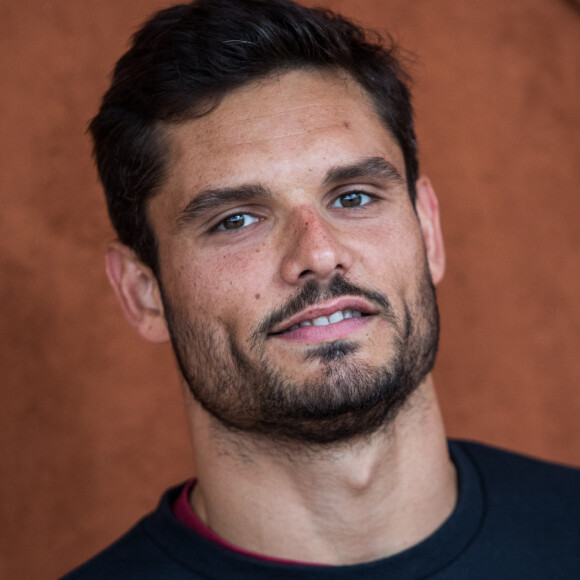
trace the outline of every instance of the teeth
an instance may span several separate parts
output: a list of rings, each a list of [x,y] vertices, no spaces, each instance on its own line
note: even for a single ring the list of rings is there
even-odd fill
[[[342,321],[344,318],[342,311],[337,311],[328,317],[330,324]]]
[[[358,318],[362,317],[362,313],[357,311],[352,311],[347,309],[342,311],[337,311],[329,316],[323,316],[310,320],[306,320],[288,329],[288,331],[293,331],[301,327],[308,326],[324,326],[342,321],[342,320],[352,318]]]

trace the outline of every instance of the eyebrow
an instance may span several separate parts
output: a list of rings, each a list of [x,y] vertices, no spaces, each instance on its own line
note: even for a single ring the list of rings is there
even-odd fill
[[[214,188],[203,190],[190,200],[180,213],[177,219],[176,230],[179,231],[189,223],[225,206],[245,203],[259,199],[265,199],[273,197],[271,191],[261,184],[257,183],[251,183],[233,187]],[[363,178],[376,178],[393,181],[401,185],[406,185],[405,180],[394,165],[382,157],[368,157],[351,164],[332,167],[327,171],[322,185],[331,186],[344,181]]]
[[[371,177],[394,181],[401,185],[406,185],[406,182],[397,169],[392,163],[381,157],[369,157],[349,165],[339,166],[331,168],[327,173],[324,180],[324,185],[328,186],[343,181]]]
[[[180,213],[177,220],[177,230],[181,229],[194,219],[198,219],[215,210],[230,204],[238,204],[258,199],[262,199],[271,197],[271,192],[266,188],[260,184],[245,184],[238,187],[233,187],[215,188],[203,190],[193,199],[189,201],[185,207]]]

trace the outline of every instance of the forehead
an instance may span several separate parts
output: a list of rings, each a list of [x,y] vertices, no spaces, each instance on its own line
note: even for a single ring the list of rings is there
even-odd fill
[[[404,176],[404,163],[400,149],[377,115],[369,97],[362,87],[345,74],[322,70],[295,70],[244,86],[228,93],[216,109],[204,117],[171,126],[167,131],[170,150],[166,183],[160,197],[166,192],[177,203],[183,203],[205,188],[235,186],[241,183],[260,182],[269,187],[269,182],[296,186],[299,180],[302,186],[309,185],[305,180],[312,179],[312,184],[324,174],[328,167],[366,157],[387,157]]]
[[[347,75],[325,70],[295,70],[249,84],[230,92],[212,114],[193,121],[198,130],[197,139],[210,144],[225,127],[228,134],[228,146],[244,144],[249,140],[272,139],[288,136],[288,131],[299,133],[301,129],[312,130],[321,129],[337,122],[337,116],[356,116],[359,109],[368,107],[370,103],[364,90]],[[176,131],[176,135],[180,133],[189,134],[188,128],[182,124]]]

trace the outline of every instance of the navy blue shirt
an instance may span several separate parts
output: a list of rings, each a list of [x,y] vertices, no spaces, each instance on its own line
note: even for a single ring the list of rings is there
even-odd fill
[[[539,580],[580,579],[580,470],[551,464],[475,443],[452,441],[449,445],[451,456],[457,468],[459,487],[458,502],[450,517],[432,534],[420,543],[391,557],[367,563],[347,566],[318,567],[268,562],[232,551],[204,538],[177,520],[171,508],[181,488],[173,488],[164,495],[156,511],[146,517],[117,542],[83,566],[66,576],[63,580],[129,579],[142,580],[163,580],[210,579],[343,580],[355,578],[365,580],[495,580],[514,579]]]

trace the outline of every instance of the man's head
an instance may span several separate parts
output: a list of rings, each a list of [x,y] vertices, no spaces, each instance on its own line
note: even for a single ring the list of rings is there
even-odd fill
[[[129,320],[151,341],[171,338],[183,376],[197,401],[226,427],[309,442],[329,443],[373,432],[390,419],[431,370],[437,349],[438,321],[433,284],[442,278],[444,262],[436,199],[427,179],[414,180],[417,168],[415,158],[407,161],[402,125],[413,135],[407,90],[391,70],[374,71],[390,78],[380,80],[369,72],[366,86],[353,64],[298,63],[289,64],[277,60],[278,65],[196,101],[197,109],[185,108],[180,116],[166,114],[151,126],[158,153],[157,180],[143,208],[154,239],[155,276],[144,263],[145,257],[119,233],[122,244],[114,245],[108,255],[108,272]],[[299,43],[285,13],[295,16],[295,27],[308,31],[299,50],[311,57],[313,35],[329,40],[338,27],[358,42],[356,54],[374,52],[351,26],[314,12],[315,27],[308,10],[305,22],[298,17],[303,9],[287,3],[215,1],[202,6],[204,15],[214,5],[252,7],[255,22],[271,22],[296,52]],[[112,138],[126,125],[119,120],[108,128],[107,139],[112,152],[97,141],[98,155],[115,157],[128,152]],[[368,87],[368,83],[394,85],[403,105],[390,93],[379,100]],[[252,41],[247,35],[219,48],[238,57]],[[160,43],[137,44],[153,62]],[[254,34],[270,38],[273,31],[255,26]],[[149,179],[147,169],[133,185],[137,188]],[[204,68],[220,67],[207,53]],[[148,82],[146,65],[142,65],[143,84]],[[319,42],[320,54],[333,51]],[[128,201],[139,196],[128,188]],[[334,38],[340,55],[345,48]],[[167,96],[164,111],[174,102]],[[163,26],[154,36],[168,34]],[[231,28],[246,30],[235,21]],[[258,67],[258,53],[251,60]],[[228,20],[219,23],[228,30]]]
[[[382,46],[378,40],[346,20],[329,12],[307,8],[286,0],[200,0],[191,4],[174,6],[158,13],[135,35],[132,46],[117,64],[111,85],[90,128],[94,140],[97,165],[106,193],[110,217],[120,239],[157,273],[158,268],[157,241],[147,216],[147,202],[160,188],[166,179],[170,147],[166,135],[169,128],[186,120],[200,117],[214,109],[229,92],[249,83],[295,69],[327,69],[345,72],[361,85],[369,96],[383,124],[392,134],[402,151],[409,193],[414,200],[418,167],[416,145],[409,92],[404,82],[406,76],[397,60],[396,49]]]

